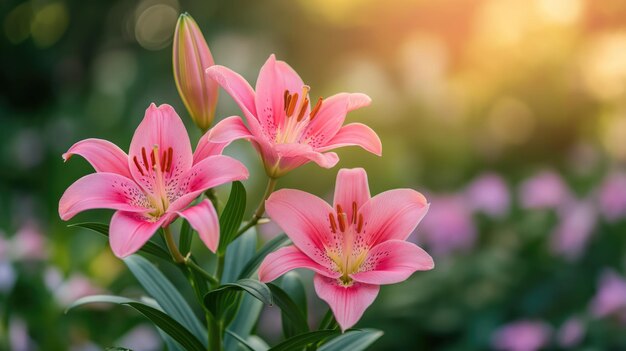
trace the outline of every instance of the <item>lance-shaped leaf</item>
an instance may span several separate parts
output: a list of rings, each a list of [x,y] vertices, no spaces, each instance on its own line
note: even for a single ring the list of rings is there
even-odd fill
[[[66,311],[85,304],[94,303],[110,303],[128,306],[133,308],[145,316],[155,325],[186,349],[190,351],[204,351],[205,347],[192,333],[174,319],[155,307],[130,299],[117,296],[103,295],[95,295],[86,297],[79,299],[70,305]]]
[[[217,318],[223,320],[226,326],[231,322],[238,307],[239,301],[239,292],[244,291],[259,300],[268,305],[273,305],[272,294],[267,285],[256,280],[248,279],[243,279],[233,283],[227,283],[216,289],[211,291],[205,295],[204,300],[205,307]]]
[[[291,325],[290,333],[294,334],[286,337],[304,333],[309,330],[305,315],[303,313],[302,309],[292,300],[288,294],[275,284],[270,283],[268,284],[273,296],[274,302],[281,310],[281,314],[283,321],[283,327],[287,324]]]
[[[300,350],[312,344],[317,343],[329,337],[340,333],[336,330],[320,330],[297,335],[284,341],[273,347],[268,351],[283,351]]]
[[[225,252],[228,245],[233,241],[242,221],[246,205],[246,191],[242,183],[238,181],[232,183],[230,195],[225,207],[219,219],[220,225],[220,242],[218,248],[218,252],[223,253]]]
[[[361,330],[355,330],[349,331],[329,341],[318,348],[318,351],[341,351],[345,350],[356,351],[360,351],[364,350],[377,340],[383,335],[382,331],[371,329],[363,329]]]

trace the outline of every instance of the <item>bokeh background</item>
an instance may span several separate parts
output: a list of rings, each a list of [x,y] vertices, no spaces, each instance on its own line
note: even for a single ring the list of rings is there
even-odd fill
[[[89,231],[67,227],[57,216],[58,199],[69,184],[92,169],[78,157],[63,165],[61,156],[74,142],[89,137],[106,138],[127,149],[133,132],[150,102],[172,104],[184,119],[194,142],[201,136],[191,122],[176,91],[171,68],[171,39],[178,14],[187,10],[201,26],[218,64],[227,65],[254,82],[259,68],[272,52],[292,65],[312,88],[311,95],[328,96],[338,91],[365,92],[373,98],[372,106],[352,113],[347,120],[364,122],[378,131],[383,143],[382,159],[355,148],[340,150],[340,166],[329,171],[308,164],[283,178],[278,187],[298,187],[329,199],[338,167],[363,167],[368,171],[373,194],[395,187],[411,187],[426,193],[432,209],[411,238],[435,256],[436,270],[418,273],[405,283],[385,287],[358,326],[382,329],[386,334],[372,348],[383,350],[626,350],[626,168],[626,2],[619,0],[320,0],[217,1],[151,0],[131,1],[3,0],[0,9],[0,350],[95,350],[109,346],[124,346],[137,350],[158,350],[162,347],[155,330],[136,314],[123,308],[86,308],[63,314],[65,306],[79,296],[100,292],[135,296],[142,293],[139,285],[110,251],[105,239]],[[237,141],[226,152],[243,160],[253,174],[246,184],[250,211],[258,201],[265,179],[260,162],[248,144]],[[277,311],[265,310],[257,331],[270,341],[278,337]],[[218,107],[218,119],[241,112],[222,90]],[[72,221],[109,220],[110,211],[92,211]],[[323,304],[311,293],[311,311],[323,311]],[[272,235],[273,228],[263,228],[264,239]],[[202,246],[196,245],[196,256],[202,256]],[[225,201],[227,186],[218,193]]]

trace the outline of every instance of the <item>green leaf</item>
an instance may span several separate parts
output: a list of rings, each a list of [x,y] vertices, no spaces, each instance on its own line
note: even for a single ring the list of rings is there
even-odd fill
[[[293,335],[305,333],[309,330],[306,318],[302,311],[286,292],[276,285],[272,283],[267,284],[272,293],[274,302],[281,310],[281,315],[283,322],[283,326],[286,324],[291,324]]]
[[[221,280],[221,283],[228,283],[237,281],[245,265],[255,254],[257,243],[257,236],[254,230],[251,229],[239,237],[230,244],[226,252],[224,268]]]
[[[286,340],[271,348],[269,351],[283,351],[300,350],[311,344],[316,343],[329,337],[339,333],[339,331],[333,330],[319,330],[321,331],[316,331],[300,334]]]
[[[332,310],[329,308],[327,312],[320,323],[319,327],[318,328],[319,330],[326,329],[337,329],[338,325],[334,317]]]
[[[239,279],[249,278],[254,274],[265,257],[270,253],[289,242],[288,238],[285,234],[281,234],[266,243],[246,264],[239,275]]]
[[[349,331],[333,339],[319,347],[317,351],[341,351],[345,350],[356,351],[363,351],[383,335],[383,332],[379,330],[369,329],[363,329],[361,330],[355,330]]]
[[[229,330],[226,330],[226,333],[231,336],[242,345],[246,347],[245,348],[251,351],[261,351],[248,343],[244,338]]]
[[[228,313],[236,310],[238,302],[238,292],[245,291],[252,296],[266,304],[273,305],[272,294],[267,285],[256,280],[248,279],[243,279],[233,283],[228,283],[223,285],[216,289],[211,291],[205,295],[204,300],[205,307],[217,318],[222,318]],[[224,324],[228,324],[229,321],[227,317]]]
[[[223,254],[226,250],[227,247],[235,238],[236,233],[240,226],[244,215],[246,204],[246,191],[242,183],[238,181],[232,182],[232,184],[229,198],[219,219],[220,225],[220,240],[218,250],[219,253]]]
[[[192,310],[174,285],[151,263],[143,257],[136,255],[132,255],[124,259],[124,261],[133,274],[144,288],[158,303],[165,312],[188,329],[200,340],[206,342],[207,338],[206,330],[197,318]]]
[[[263,303],[249,295],[246,294],[241,298],[241,302],[236,316],[228,328],[228,331],[235,333],[244,338],[250,335],[258,319],[263,307]],[[225,335],[224,342],[224,346],[226,350],[233,350],[236,346],[236,341],[229,335]]]
[[[306,323],[307,317],[307,305],[305,289],[299,274],[295,270],[287,273],[282,277],[280,285],[288,297],[290,297],[300,311],[305,323],[302,326],[295,322],[281,309],[281,317],[283,332],[286,338],[309,331],[308,326]],[[301,328],[303,326],[306,328]]]
[[[82,298],[76,301],[69,306],[67,311],[74,308],[85,304],[94,303],[111,303],[129,306],[133,308],[142,314],[155,324],[159,328],[166,333],[187,350],[196,351],[204,351],[205,347],[192,333],[171,317],[160,310],[146,304],[130,299],[117,296],[101,295],[95,295]]]
[[[185,257],[190,251],[193,235],[193,231],[189,223],[185,220],[183,220],[180,230],[179,245],[179,250]]]
[[[147,253],[155,256],[165,260],[169,262],[172,262],[170,254],[164,249],[158,245],[148,240],[142,247],[139,251]],[[86,222],[82,223],[71,224],[67,227],[78,227],[88,229],[96,232],[108,237],[109,230],[109,226],[106,224],[91,222]]]

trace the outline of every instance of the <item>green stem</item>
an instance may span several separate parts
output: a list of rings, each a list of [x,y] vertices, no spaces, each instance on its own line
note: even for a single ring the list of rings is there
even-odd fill
[[[206,315],[207,324],[208,338],[209,351],[222,351],[222,331],[221,322],[215,319],[213,315],[209,312],[207,312]]]
[[[217,285],[219,286],[223,273],[225,261],[225,254],[221,253],[223,254],[218,253],[217,256],[216,275],[218,283]]]
[[[169,226],[163,228],[164,235],[166,243],[167,246],[171,254],[173,259],[176,263],[181,264],[185,263],[185,259],[180,252],[174,241],[174,239],[171,232],[169,228]]]
[[[234,237],[236,238],[243,234],[249,229],[257,224],[260,219],[261,219],[265,212],[265,201],[271,194],[274,190],[278,179],[270,177],[263,197],[256,210],[252,218],[242,227],[239,230]]]
[[[190,256],[188,256],[184,258],[184,262],[187,266],[195,271],[201,275],[206,279],[209,281],[212,286],[216,286],[219,285],[219,280],[215,277],[204,270],[193,261]]]

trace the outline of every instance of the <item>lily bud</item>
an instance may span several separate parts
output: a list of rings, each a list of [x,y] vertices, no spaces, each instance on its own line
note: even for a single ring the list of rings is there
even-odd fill
[[[204,73],[206,69],[215,64],[208,46],[197,24],[189,14],[183,13],[179,18],[176,27],[173,42],[173,68],[176,85],[179,93],[185,105],[195,124],[204,132],[208,130],[213,120],[218,96],[218,84]]]

